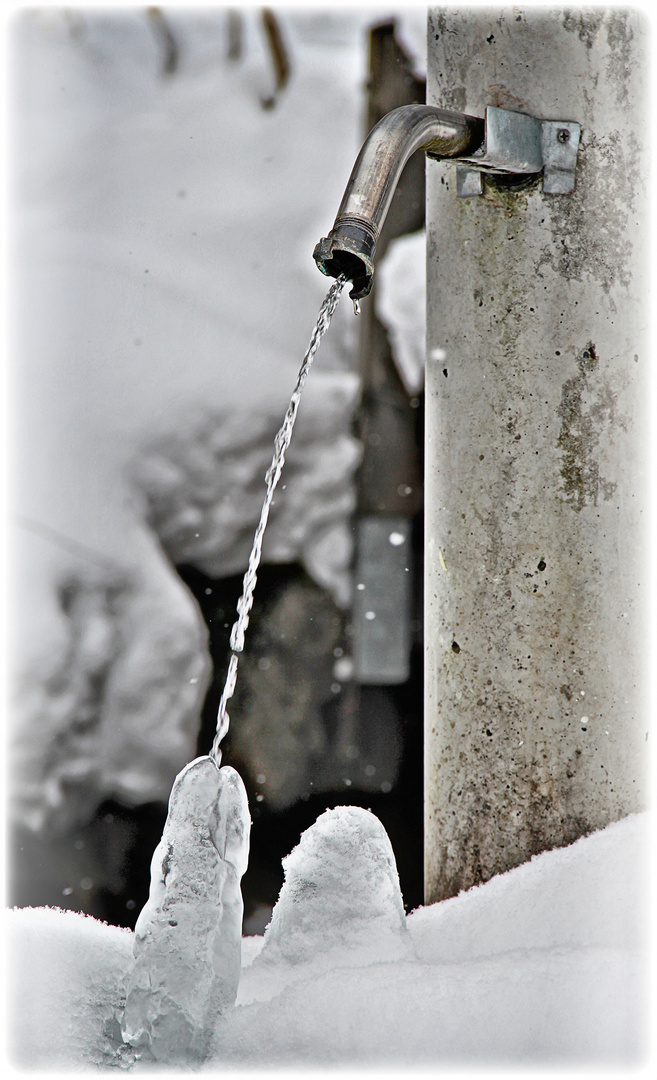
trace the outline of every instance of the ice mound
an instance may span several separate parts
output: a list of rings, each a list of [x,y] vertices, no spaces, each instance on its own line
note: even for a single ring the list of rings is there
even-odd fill
[[[301,837],[299,844],[283,862],[285,880],[266,932],[264,946],[254,965],[283,960],[290,964],[305,963],[330,951],[338,963],[351,965],[404,958],[410,946],[406,929],[403,903],[392,846],[382,824],[371,812],[356,806],[345,806],[325,811]]]
[[[200,757],[188,764],[177,777],[170,796],[168,814],[161,840],[152,857],[150,894],[135,926],[134,963],[128,979],[122,1030],[124,1041],[147,1057],[169,1063],[202,1061],[209,1053],[212,1031],[218,1015],[234,1004],[240,976],[243,903],[239,881],[247,867],[250,825],[247,797],[240,775],[228,765],[220,769],[210,757]]]

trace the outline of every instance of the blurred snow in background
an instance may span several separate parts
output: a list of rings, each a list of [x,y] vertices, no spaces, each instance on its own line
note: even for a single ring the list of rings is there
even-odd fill
[[[418,233],[402,236],[391,242],[378,269],[377,290],[377,314],[387,329],[395,363],[408,395],[416,395],[423,391],[424,385],[426,321],[426,236],[424,230]]]
[[[130,805],[166,798],[177,770],[194,755],[199,713],[209,677],[206,630],[195,602],[170,565],[183,560],[217,576],[243,571],[264,490],[262,477],[326,285],[311,258],[315,242],[329,227],[363,134],[367,28],[389,11],[289,9],[279,17],[292,64],[289,82],[271,104],[274,75],[258,9],[240,11],[241,48],[235,51],[236,13],[223,9],[131,9],[37,8],[19,13],[11,28],[13,336],[12,473],[12,652],[16,671],[10,753],[13,815],[30,830],[61,834],[85,822],[104,798]],[[354,320],[348,303],[338,311],[304,395],[282,492],[276,499],[264,545],[265,561],[299,560],[343,607],[349,601],[353,478],[361,452],[350,431],[359,386],[353,357]],[[411,10],[401,20],[411,38],[424,41],[425,10]]]

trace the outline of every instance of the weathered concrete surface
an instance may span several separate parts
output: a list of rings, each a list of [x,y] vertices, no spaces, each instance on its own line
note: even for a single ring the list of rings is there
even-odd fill
[[[562,845],[644,806],[647,721],[643,687],[645,566],[641,548],[645,505],[642,401],[646,391],[645,212],[645,27],[640,15],[628,9],[505,9],[432,10],[429,20],[428,102],[482,116],[487,103],[582,125],[576,192],[571,196],[543,195],[539,182],[506,192],[488,183],[484,198],[456,199],[454,165],[428,161],[428,270],[426,678],[425,885],[427,902],[449,896],[529,858],[534,852]]]

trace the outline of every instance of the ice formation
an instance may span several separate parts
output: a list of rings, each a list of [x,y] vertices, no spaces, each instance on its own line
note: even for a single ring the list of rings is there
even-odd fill
[[[357,806],[342,806],[325,812],[302,834],[299,844],[283,862],[285,880],[268,926],[259,962],[269,963],[281,960],[295,964],[307,963],[330,951],[335,963],[362,964],[383,953],[390,961],[405,956],[409,947],[405,925],[404,908],[393,850],[383,824],[370,812]]]
[[[200,757],[188,764],[176,779],[170,797],[168,814],[161,840],[152,857],[150,896],[135,925],[134,964],[129,975],[122,1029],[124,1041],[154,1059],[169,1063],[202,1061],[208,1053],[216,1018],[235,1002],[240,975],[243,904],[240,883],[248,861],[250,821],[246,792],[239,774],[229,766],[219,768],[211,757]]]

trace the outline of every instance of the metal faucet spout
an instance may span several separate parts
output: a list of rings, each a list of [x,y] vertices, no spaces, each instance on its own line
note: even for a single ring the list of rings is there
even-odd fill
[[[371,291],[375,247],[401,174],[408,160],[416,150],[423,149],[432,157],[444,158],[473,154],[484,140],[484,120],[451,111],[419,104],[403,106],[390,112],[373,128],[362,147],[348,182],[332,229],[327,237],[321,239],[312,254],[320,270],[331,278],[344,274],[354,284],[349,294],[354,300],[365,296]]]

